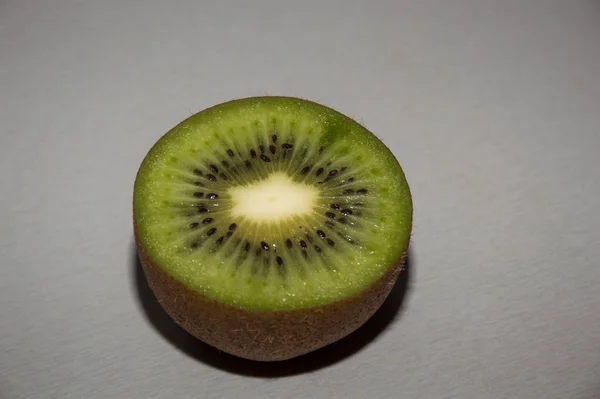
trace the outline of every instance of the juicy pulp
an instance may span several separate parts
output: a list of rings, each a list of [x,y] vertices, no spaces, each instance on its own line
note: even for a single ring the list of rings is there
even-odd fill
[[[134,198],[134,218],[141,243],[150,257],[173,277],[200,293],[222,302],[250,309],[279,310],[314,307],[343,299],[361,291],[381,277],[400,257],[408,245],[412,220],[412,203],[409,189],[402,170],[390,150],[361,125],[329,108],[303,100],[279,97],[264,97],[238,100],[216,106],[192,116],[168,132],[150,151],[143,161],[136,180]],[[346,218],[336,213],[334,229],[326,225],[333,201],[356,212]],[[330,187],[324,179],[334,169],[339,185]],[[323,159],[306,174],[300,173],[315,159]],[[282,143],[293,145],[284,158]],[[267,147],[273,142],[279,147],[273,155]],[[262,153],[269,161],[260,162],[259,147],[264,146]],[[191,249],[200,235],[205,243]],[[326,240],[335,236],[335,246],[327,245]],[[354,187],[353,194],[341,194],[348,187]],[[287,248],[286,237],[293,241],[293,249]],[[321,239],[316,230],[327,232],[326,238]],[[207,211],[199,216],[199,202]],[[245,242],[252,242],[251,251],[245,250]],[[256,162],[254,167],[248,168],[243,162]],[[208,194],[216,195],[216,200],[206,200]],[[358,183],[348,184],[350,175]],[[325,170],[317,177],[318,166]],[[194,186],[198,179],[205,187]],[[307,244],[307,250],[300,246],[302,240]],[[356,193],[359,186],[366,194]],[[260,252],[262,243],[269,247]],[[256,158],[248,152],[255,149]],[[208,174],[216,180],[205,180]]]

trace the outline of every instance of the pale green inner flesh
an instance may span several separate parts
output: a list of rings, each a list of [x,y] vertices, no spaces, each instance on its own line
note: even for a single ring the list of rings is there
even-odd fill
[[[175,278],[201,293],[223,302],[252,309],[287,309],[311,307],[342,299],[359,292],[378,279],[401,255],[409,241],[412,213],[410,193],[401,168],[389,150],[362,126],[326,107],[296,99],[272,98],[238,100],[212,108],[183,121],[156,144],[142,163],[135,185],[134,215],[141,241],[151,258]]]

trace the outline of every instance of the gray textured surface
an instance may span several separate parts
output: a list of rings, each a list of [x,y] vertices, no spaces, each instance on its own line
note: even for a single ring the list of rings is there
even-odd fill
[[[33,1],[3,0],[0,8],[0,398],[327,398],[443,398],[600,399],[600,213],[598,209],[600,194],[600,3],[596,1],[292,1],[220,2],[135,0],[73,0]],[[402,162],[414,192],[415,220],[409,286],[402,303],[388,303],[385,312],[354,338],[299,362],[271,367],[250,365],[197,346],[167,322],[147,295],[143,280],[136,281],[130,214],[132,185],[138,165],[146,151],[165,130],[197,110],[232,98],[266,93],[296,95],[322,102],[359,119],[384,139]]]

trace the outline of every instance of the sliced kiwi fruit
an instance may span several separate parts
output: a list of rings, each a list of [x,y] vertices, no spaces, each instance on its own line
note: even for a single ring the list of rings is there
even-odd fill
[[[174,127],[155,144],[143,161],[137,175],[134,191],[134,229],[138,251],[149,285],[168,314],[193,336],[221,350],[243,358],[266,361],[290,359],[328,345],[357,329],[380,307],[400,273],[409,242],[412,223],[412,199],[403,171],[391,151],[375,136],[355,121],[327,107],[309,101],[287,97],[254,97],[227,102],[197,113]]]

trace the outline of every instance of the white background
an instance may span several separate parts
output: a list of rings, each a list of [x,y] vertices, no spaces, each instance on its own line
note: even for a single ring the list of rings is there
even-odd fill
[[[600,1],[550,0],[279,1],[107,0],[0,0],[0,398],[144,398],[439,398],[598,399],[600,393]],[[135,173],[148,148],[169,128],[198,110],[233,98],[266,94],[294,95],[321,102],[363,122],[387,143],[404,167],[414,195],[415,217],[409,272],[379,314],[358,333],[332,347],[296,361],[272,366],[239,361],[195,342],[173,325],[156,304],[137,268],[132,242],[131,201]]]

